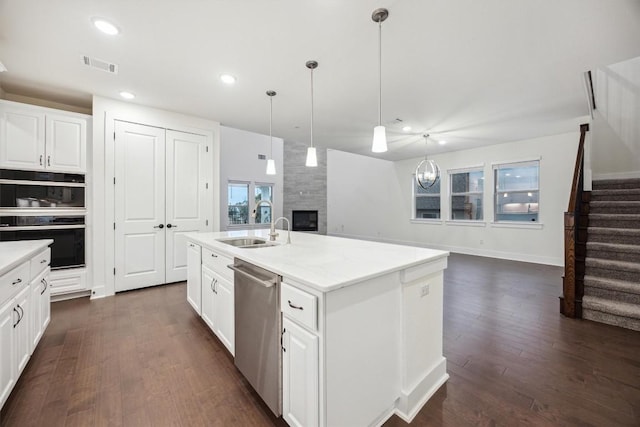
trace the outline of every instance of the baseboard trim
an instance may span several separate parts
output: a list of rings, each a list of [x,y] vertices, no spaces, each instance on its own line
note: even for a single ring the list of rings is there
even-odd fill
[[[600,180],[619,179],[635,179],[640,178],[640,171],[631,171],[629,172],[606,173],[598,174],[594,173],[592,179],[594,181]]]
[[[435,393],[449,378],[449,376],[446,371],[446,359],[443,357],[423,378],[411,391],[402,390],[394,412],[405,422],[410,423],[426,403]]]

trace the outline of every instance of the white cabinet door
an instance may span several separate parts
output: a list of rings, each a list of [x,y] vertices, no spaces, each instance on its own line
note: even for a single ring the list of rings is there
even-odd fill
[[[202,135],[166,130],[166,137],[166,232],[166,283],[186,280],[187,274],[187,261],[185,233],[205,230],[206,192],[205,171],[206,138]]]
[[[45,113],[26,106],[3,104],[0,107],[0,167],[5,168],[34,170],[32,169],[44,169],[45,159]]]
[[[214,305],[214,332],[232,355],[235,355],[234,350],[235,341],[234,312],[234,285],[229,281],[217,275],[216,279]]]
[[[31,334],[30,323],[32,314],[31,313],[32,308],[30,294],[31,290],[29,286],[27,286],[15,297],[15,305],[19,312],[20,317],[14,331],[16,342],[16,358],[18,374],[19,376],[26,366],[31,354]]]
[[[120,291],[145,287],[165,283],[165,181],[164,177],[165,157],[165,130],[158,128],[116,121],[115,128],[115,251],[115,290]]]
[[[187,245],[187,264],[188,268],[187,273],[187,300],[197,313],[201,315],[201,300],[202,296],[201,275],[201,246],[189,242]]]
[[[215,290],[214,286],[216,285],[216,276],[214,272],[207,267],[203,265],[202,270],[202,318],[212,331],[214,330],[215,300],[214,298],[215,294]]]
[[[12,299],[0,308],[0,401],[0,408],[8,397],[17,379],[17,372],[15,368],[15,356],[14,325],[18,318],[17,312],[13,310],[15,307],[14,302],[16,301]]]
[[[283,386],[283,417],[290,426],[310,427],[319,425],[319,385],[318,380],[319,370],[318,337],[299,326],[287,318],[283,316]]]
[[[31,314],[31,318],[30,351],[32,353],[42,337],[44,331],[48,325],[50,320],[50,288],[49,283],[50,271],[48,267],[46,270],[32,281],[30,286],[31,290],[31,303],[32,307]]]
[[[46,114],[46,169],[53,171],[84,173],[86,170],[86,156],[87,120],[75,117],[62,115]]]

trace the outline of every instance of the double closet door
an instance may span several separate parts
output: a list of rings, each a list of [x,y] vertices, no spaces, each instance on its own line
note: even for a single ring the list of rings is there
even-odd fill
[[[125,122],[115,121],[115,224],[115,291],[121,291],[186,280],[187,248],[184,233],[210,229],[210,212],[207,208],[212,186],[207,182],[212,165],[206,136]]]

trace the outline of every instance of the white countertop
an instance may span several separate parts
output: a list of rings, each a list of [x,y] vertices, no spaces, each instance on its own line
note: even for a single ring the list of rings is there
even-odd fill
[[[4,274],[40,252],[53,243],[53,239],[42,239],[40,240],[30,240],[18,241],[0,242],[0,275]]]
[[[291,232],[291,244],[285,244],[287,231],[278,230],[277,246],[258,248],[239,248],[217,241],[217,239],[242,236],[256,236],[268,239],[268,228],[257,230],[238,230],[222,232],[186,233],[187,240],[232,257],[237,257],[310,287],[326,292],[389,273],[449,256],[449,252],[416,247],[296,232]]]

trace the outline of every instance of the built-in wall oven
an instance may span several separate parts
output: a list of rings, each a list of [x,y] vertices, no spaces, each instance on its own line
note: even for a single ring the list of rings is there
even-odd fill
[[[85,175],[60,173],[0,169],[0,241],[47,239],[54,239],[51,248],[51,269],[85,267],[85,219],[86,215],[85,198]]]

